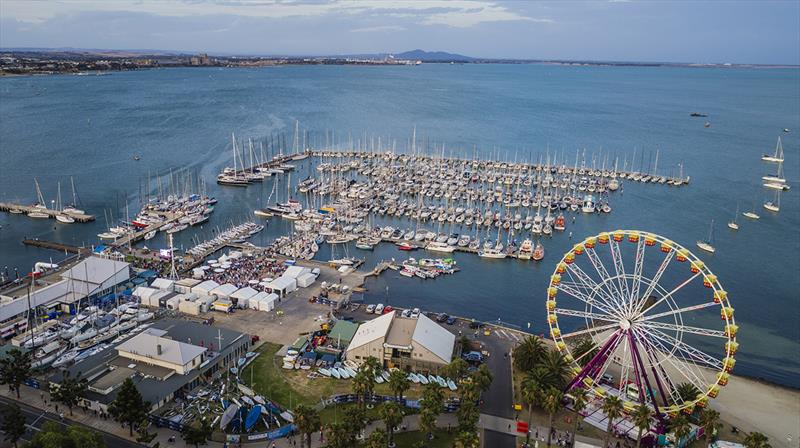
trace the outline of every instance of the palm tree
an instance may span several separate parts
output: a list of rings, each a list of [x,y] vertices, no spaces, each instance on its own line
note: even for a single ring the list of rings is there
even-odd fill
[[[356,374],[351,384],[353,393],[357,396],[359,409],[364,409],[366,397],[371,394],[374,387],[374,378],[368,369],[360,369]]]
[[[745,438],[744,443],[745,447],[750,448],[772,448],[770,444],[768,443],[769,441],[768,437],[763,434],[759,432],[750,432]]]
[[[409,389],[410,386],[407,374],[402,371],[398,369],[391,371],[390,376],[388,381],[388,385],[397,400],[402,399],[404,392]]]
[[[545,373],[543,369],[539,368],[530,373],[522,382],[522,395],[523,401],[528,405],[528,425],[530,429],[533,413],[533,408],[539,404],[540,398],[544,388],[544,379]],[[530,442],[530,430],[526,436],[526,442]]]
[[[542,360],[541,366],[547,374],[547,384],[558,389],[563,390],[566,385],[570,371],[569,365],[560,352],[556,350],[550,350]]]
[[[719,412],[713,409],[707,408],[701,413],[700,420],[701,425],[704,429],[705,442],[707,447],[710,447],[712,438],[713,438],[715,433],[722,428],[722,424],[720,420],[720,416]]]
[[[549,426],[547,446],[551,447],[552,435],[556,413],[563,408],[562,402],[563,398],[563,394],[560,390],[553,387],[550,387],[544,395],[542,404],[544,409],[549,415]]]
[[[425,386],[421,402],[421,424],[430,437],[435,427],[436,419],[442,411],[444,404],[444,396],[439,385],[434,383],[430,383]]]
[[[373,379],[380,371],[381,371],[383,367],[380,361],[376,358],[370,355],[364,362],[361,366],[359,370],[365,371],[370,374]]]
[[[476,448],[480,447],[480,439],[478,435],[475,431],[463,431],[459,432],[454,441],[454,448]]]
[[[613,427],[613,421],[622,415],[623,407],[623,402],[616,396],[610,395],[606,397],[602,406],[602,410],[608,418],[607,432],[606,433],[604,443],[604,448],[608,448]]]
[[[383,403],[379,410],[379,415],[382,420],[384,420],[388,434],[388,439],[389,445],[393,445],[394,441],[393,436],[394,428],[402,422],[403,416],[401,407],[396,402],[388,401]]]
[[[697,398],[698,394],[702,392],[692,383],[685,382],[679,384],[676,389],[679,396],[683,403],[694,402]],[[677,404],[682,404],[680,403],[674,403]]]
[[[442,373],[457,382],[461,377],[465,375],[469,366],[465,360],[461,358],[457,358],[449,363],[449,364],[442,369]]]
[[[580,337],[571,342],[572,354],[582,367],[584,366],[598,353],[599,349],[591,337]]]
[[[587,404],[587,393],[585,389],[580,387],[573,389],[570,393],[573,398],[573,403],[572,407],[576,414],[575,419],[573,425],[573,441],[577,433],[578,424],[582,416],[581,412],[586,408]]]
[[[317,411],[310,407],[305,405],[299,405],[295,410],[295,423],[299,432],[301,433],[301,448],[303,448],[305,442],[307,442],[309,448],[311,447],[311,435],[319,429],[321,422],[320,417]]]
[[[645,430],[649,430],[653,413],[651,409],[645,403],[640,403],[634,410],[631,415],[634,425],[638,428],[636,448],[640,448],[642,435]]]
[[[365,443],[365,448],[385,448],[387,444],[387,435],[385,431],[381,428],[376,428],[368,437]]]
[[[479,368],[471,375],[472,380],[480,391],[485,392],[489,389],[493,379],[493,377],[486,364],[481,364]]]
[[[680,414],[674,418],[669,422],[669,426],[671,431],[675,437],[675,444],[679,445],[682,440],[691,432],[691,427],[690,423],[688,419],[685,414]]]
[[[545,355],[547,350],[541,338],[537,336],[533,335],[523,340],[521,344],[514,348],[513,353],[515,367],[520,370],[526,372],[535,368]]]

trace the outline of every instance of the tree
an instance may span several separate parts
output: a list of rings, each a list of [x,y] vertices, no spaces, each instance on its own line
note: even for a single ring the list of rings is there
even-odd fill
[[[10,390],[15,392],[18,400],[20,397],[20,387],[31,374],[31,356],[30,352],[23,352],[16,348],[8,351],[6,357],[0,361],[0,384],[8,385]]]
[[[402,371],[398,369],[390,372],[390,376],[388,381],[388,385],[394,396],[398,400],[402,399],[404,393],[408,390],[410,386],[407,374]]]
[[[3,420],[0,429],[5,435],[4,440],[11,443],[16,448],[18,440],[26,433],[26,420],[19,407],[16,403],[10,405],[6,405],[3,410]]]
[[[704,430],[704,434],[706,446],[710,447],[712,439],[715,433],[722,428],[722,424],[720,420],[720,416],[719,412],[713,409],[707,408],[703,410],[703,411],[700,417],[700,423]]]
[[[457,358],[449,363],[449,364],[442,369],[442,373],[451,379],[455,381],[459,381],[466,373],[468,369],[469,365],[465,360],[461,358]]]
[[[356,374],[351,383],[353,393],[357,396],[359,408],[364,409],[366,397],[370,392],[373,386],[374,378],[368,370],[360,369]]]
[[[480,448],[480,439],[475,431],[460,431],[457,435],[454,441],[454,448]]]
[[[607,432],[605,433],[604,448],[608,448],[613,427],[613,421],[622,415],[623,408],[623,404],[619,397],[610,395],[605,398],[602,406],[602,410],[608,418]]]
[[[586,390],[580,387],[577,387],[570,392],[573,398],[573,403],[572,407],[576,414],[575,419],[573,425],[573,442],[577,434],[578,424],[583,417],[581,413],[587,406],[587,394]]]
[[[651,420],[653,413],[649,406],[643,403],[640,403],[631,414],[632,419],[635,426],[638,430],[636,442],[636,448],[640,448],[642,435],[644,431],[649,430],[651,426]]]
[[[681,414],[671,419],[669,423],[670,431],[674,434],[675,438],[676,446],[691,432],[691,427],[690,423],[688,419],[684,414]]]
[[[307,442],[309,448],[311,447],[311,435],[319,429],[321,424],[320,416],[317,411],[310,407],[305,405],[299,405],[295,410],[295,423],[301,435],[301,448],[303,448],[305,442]]]
[[[555,387],[550,387],[544,395],[542,404],[544,409],[549,414],[549,426],[547,446],[550,447],[552,440],[552,434],[555,421],[555,416],[558,411],[562,409],[563,405],[562,402],[563,398],[563,394],[560,389],[556,389]]]
[[[69,370],[64,370],[61,381],[58,385],[51,384],[51,388],[50,392],[53,400],[66,406],[69,411],[69,415],[73,415],[72,410],[84,396],[88,387],[88,383],[86,379],[82,377],[80,371],[74,378]]]
[[[460,405],[456,413],[459,426],[459,431],[473,432],[475,431],[480,412],[477,406],[478,394],[475,384],[471,381],[462,383],[460,390]]]
[[[541,398],[541,396],[546,387],[546,373],[542,367],[538,367],[531,372],[523,379],[522,386],[522,399],[528,407],[528,426],[531,427],[534,407],[539,405]],[[526,436],[526,443],[530,441],[530,431]]]
[[[547,353],[542,360],[541,366],[546,373],[546,382],[547,386],[557,388],[555,389],[563,390],[567,383],[567,379],[570,373],[569,365],[562,354],[558,351],[553,349],[548,352]]]
[[[331,424],[327,433],[328,434],[327,447],[330,448],[347,448],[354,444],[355,436],[353,433],[352,429],[348,423],[344,421],[342,421]]]
[[[386,425],[386,430],[388,433],[388,441],[390,445],[394,445],[394,428],[402,422],[403,416],[401,407],[396,402],[388,401],[383,403],[379,410],[379,415]]]
[[[692,383],[685,382],[679,384],[676,389],[682,403],[677,402],[674,404],[680,404],[684,403],[693,402],[697,399],[697,395],[701,393],[699,389]]]
[[[357,407],[350,407],[345,409],[343,419],[349,431],[347,433],[350,438],[348,439],[352,444],[355,443],[356,436],[366,427],[367,422],[366,415],[366,411]]]
[[[431,437],[435,428],[437,416],[442,412],[444,404],[444,396],[439,385],[433,382],[425,385],[420,405],[420,422],[422,429]]]
[[[194,445],[197,448],[200,444],[205,445],[208,440],[210,439],[213,432],[213,429],[210,424],[206,420],[202,420],[199,426],[189,425],[184,426],[182,433],[182,437],[186,444]]]
[[[768,443],[769,441],[768,437],[763,434],[759,432],[751,432],[745,437],[744,444],[746,448],[772,448],[770,444]]]
[[[108,407],[109,414],[117,421],[123,424],[128,424],[130,435],[133,435],[134,426],[145,420],[150,408],[150,402],[144,401],[136,386],[130,378],[126,378],[121,387],[116,398],[112,401]]]
[[[387,444],[387,435],[385,431],[381,428],[376,428],[369,436],[365,442],[365,448],[385,448]]]
[[[572,354],[581,366],[585,366],[599,351],[599,349],[591,337],[586,336],[576,338],[571,343]]]
[[[533,370],[543,358],[547,352],[546,346],[540,337],[533,335],[525,339],[517,346],[513,349],[514,363],[515,367],[523,372],[527,372]]]
[[[493,380],[493,377],[486,364],[481,364],[479,368],[471,374],[472,381],[480,391],[485,392],[488,390]]]
[[[105,448],[106,446],[101,435],[84,427],[75,425],[71,426],[65,431],[61,425],[51,422],[46,422],[26,446],[26,448]]]

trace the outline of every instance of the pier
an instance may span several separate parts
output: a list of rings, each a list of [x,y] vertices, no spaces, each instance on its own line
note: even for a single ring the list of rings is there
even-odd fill
[[[27,246],[36,247],[46,249],[55,250],[60,252],[78,254],[88,254],[92,251],[91,247],[79,247],[57,242],[54,242],[36,239],[26,239],[21,242]]]
[[[87,214],[80,214],[68,212],[63,212],[55,210],[31,206],[12,203],[0,202],[0,211],[15,214],[26,214],[33,212],[45,213],[50,219],[55,219],[57,215],[65,215],[71,217],[77,222],[83,223],[90,222],[95,220],[95,216]]]

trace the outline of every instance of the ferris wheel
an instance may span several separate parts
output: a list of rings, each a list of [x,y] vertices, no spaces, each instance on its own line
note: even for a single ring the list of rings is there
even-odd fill
[[[581,387],[602,397],[611,394],[619,395],[626,411],[632,411],[638,403],[646,403],[660,416],[692,411],[697,406],[705,406],[709,398],[714,398],[727,383],[735,362],[737,326],[734,319],[734,310],[724,289],[705,263],[683,246],[656,234],[634,230],[620,230],[589,237],[577,244],[563,256],[550,279],[546,304],[550,334],[557,348],[572,366],[574,376],[567,389]]]

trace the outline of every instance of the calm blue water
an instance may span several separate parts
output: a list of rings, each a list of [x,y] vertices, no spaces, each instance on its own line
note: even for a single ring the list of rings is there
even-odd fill
[[[414,125],[420,139],[445,144],[455,155],[497,155],[508,160],[536,159],[548,151],[574,159],[575,151],[586,149],[587,159],[600,154],[630,158],[636,147],[638,165],[644,151],[644,167],[660,149],[659,171],[667,174],[683,161],[692,184],[683,188],[630,184],[612,197],[613,214],[578,218],[568,229],[577,237],[618,228],[634,228],[660,233],[690,247],[707,233],[709,220],[716,219],[716,255],[702,255],[729,293],[741,328],[737,372],[800,388],[800,232],[800,169],[800,70],[565,67],[529,65],[425,65],[418,67],[287,67],[249,70],[191,69],[155,70],[90,77],[62,76],[0,79],[0,201],[34,201],[33,177],[37,177],[48,200],[54,197],[58,180],[66,193],[72,175],[85,208],[100,217],[95,224],[63,226],[6,214],[0,215],[0,266],[28,270],[34,261],[64,258],[55,252],[24,248],[19,242],[25,235],[77,244],[91,241],[105,227],[104,210],[124,218],[126,199],[133,214],[138,205],[140,187],[148,176],[184,168],[207,180],[209,192],[221,201],[205,228],[180,233],[175,243],[190,245],[190,238],[250,217],[272,188],[271,181],[250,189],[220,189],[212,182],[220,167],[229,163],[230,132],[258,138],[282,131],[290,135],[296,119],[321,139],[327,129],[346,141],[349,132],[397,139],[398,148],[405,148]],[[369,282],[365,299],[502,321],[543,332],[545,284],[559,257],[573,244],[564,233],[544,242],[548,254],[541,264],[506,261],[487,262],[465,254],[455,255],[463,272],[431,281],[400,278],[395,272]],[[783,196],[781,213],[773,216],[759,207],[770,195],[761,188],[760,176],[774,168],[759,161],[761,152],[771,152],[783,127],[796,130],[783,136],[786,155],[785,175],[794,189]],[[724,227],[738,204],[745,210],[756,204],[763,219],[755,223],[740,219],[741,230],[735,234]],[[385,246],[368,255],[368,267],[381,259],[403,256],[392,247]],[[286,224],[274,220],[269,231],[259,235],[254,243],[263,244],[284,230]],[[708,112],[712,127],[704,128],[702,119],[688,117],[690,111]],[[298,178],[309,169],[306,161]],[[164,245],[158,238],[150,246]]]

